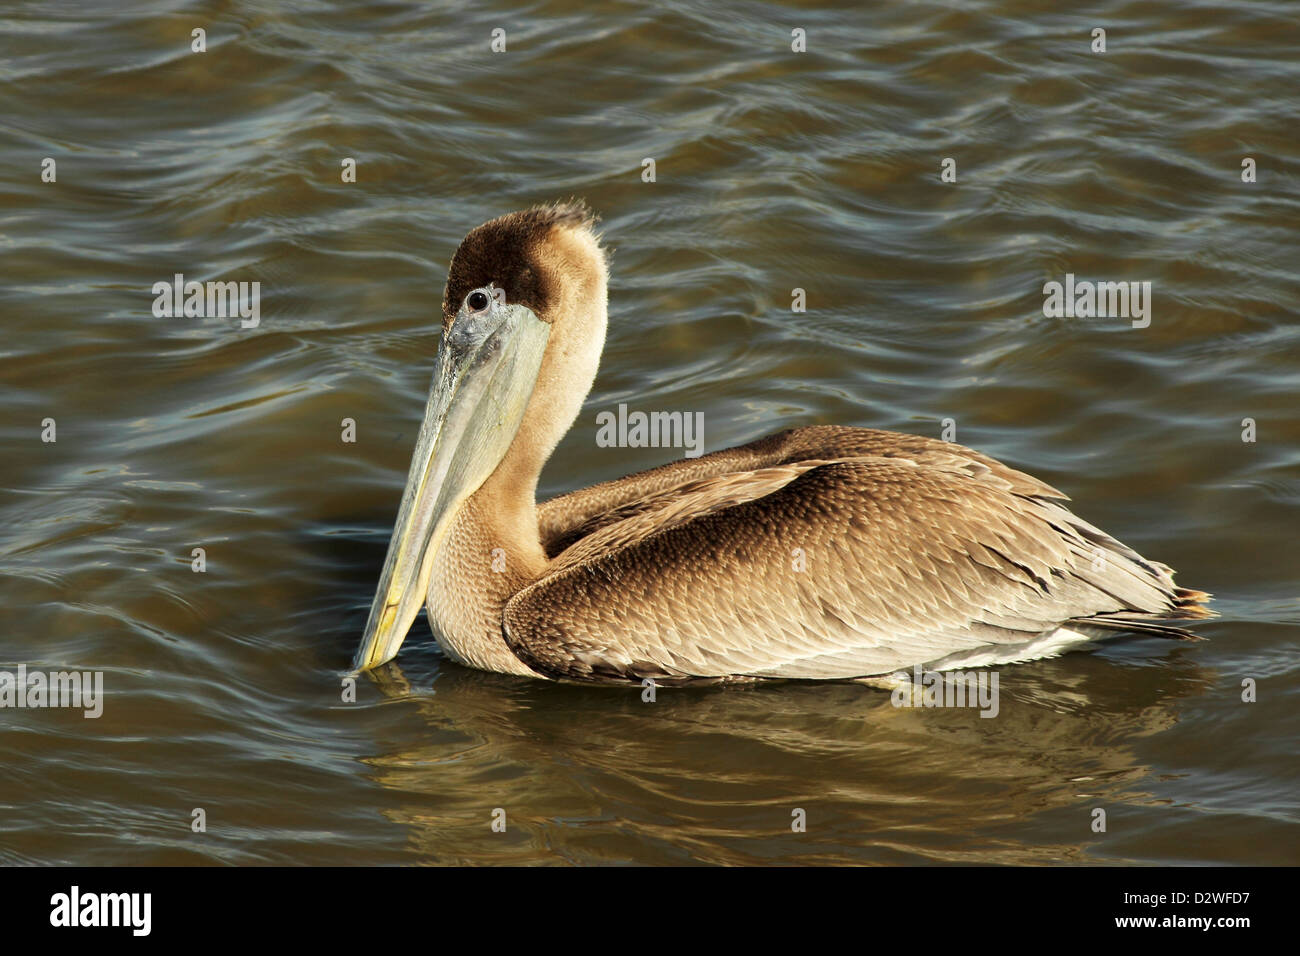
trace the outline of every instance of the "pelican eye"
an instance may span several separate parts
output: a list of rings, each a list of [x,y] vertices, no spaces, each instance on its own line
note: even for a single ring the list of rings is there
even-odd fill
[[[467,296],[466,303],[470,310],[476,312],[481,312],[487,309],[490,303],[490,297],[484,290],[475,290]]]

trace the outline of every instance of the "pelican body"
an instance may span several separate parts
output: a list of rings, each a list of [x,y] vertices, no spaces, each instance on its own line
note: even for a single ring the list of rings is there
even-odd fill
[[[974,450],[949,442],[893,432],[838,426],[803,427],[536,503],[539,473],[580,410],[595,378],[607,324],[607,266],[592,216],[583,204],[542,206],[494,219],[470,231],[452,257],[444,296],[442,337],[431,391],[375,599],[354,664],[361,671],[393,659],[424,602],[433,632],[447,657],[471,667],[527,677],[582,681],[675,683],[758,678],[837,680],[877,677],[903,671],[992,665],[1047,657],[1123,630],[1193,639],[1170,622],[1208,617],[1206,593],[1175,587],[1172,573],[1071,513],[1057,490]]]

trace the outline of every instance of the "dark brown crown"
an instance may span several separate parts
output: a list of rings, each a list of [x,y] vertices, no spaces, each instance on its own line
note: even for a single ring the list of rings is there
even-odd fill
[[[469,292],[492,283],[504,290],[507,302],[525,305],[541,317],[556,296],[555,277],[538,267],[537,248],[556,227],[591,230],[598,218],[580,199],[536,207],[501,216],[473,229],[459,245],[450,264],[443,305],[444,325],[449,324]]]

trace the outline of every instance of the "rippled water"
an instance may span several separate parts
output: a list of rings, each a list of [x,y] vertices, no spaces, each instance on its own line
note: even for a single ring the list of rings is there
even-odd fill
[[[1300,282],[1299,7],[1289,2],[920,3],[792,9],[772,3],[331,4],[230,1],[207,4],[18,2],[0,12],[0,431],[0,668],[102,670],[107,698],[98,721],[67,710],[0,710],[0,861],[89,863],[1296,862],[1300,833],[1297,505],[1300,501]],[[1073,496],[1078,512],[1218,597],[1201,645],[1141,639],[1001,671],[1001,714],[893,708],[886,694],[854,684],[664,690],[652,706],[630,690],[551,685],[468,671],[442,659],[421,616],[399,659],[344,704],[339,687],[373,594],[428,385],[446,262],[468,228],[508,210],[572,194],[591,201],[614,248],[610,335],[593,395],[542,478],[546,496],[667,461],[672,451],[597,447],[595,413],[617,407],[703,411],[707,451],[804,423],[861,424],[937,436],[948,417],[961,441],[1033,473]],[[261,282],[261,322],[153,316],[151,286],[175,275]],[[1115,318],[1045,318],[1042,285],[1065,276],[1154,283],[1149,329]],[[1089,51],[1094,26],[1107,29],[1107,53]],[[194,27],[207,29],[207,52],[189,52]],[[807,833],[791,833],[792,808],[807,810]],[[957,183],[939,181],[944,157],[957,160]],[[1108,810],[1108,832],[1091,832],[1093,808]],[[1258,681],[1258,703],[1242,703],[1242,679]],[[793,288],[806,289],[808,312],[790,312]],[[1258,182],[1241,182],[1242,158],[1256,159]],[[790,51],[793,28],[807,30],[807,53]],[[343,158],[356,158],[357,182],[340,181]],[[507,832],[490,831],[492,809],[506,809]],[[490,52],[493,29],[506,30],[506,53]],[[56,160],[57,182],[41,182],[43,158]],[[191,832],[193,809],[206,810],[207,833]],[[642,159],[656,159],[657,182],[642,182]],[[357,442],[341,441],[342,419],[357,422]]]

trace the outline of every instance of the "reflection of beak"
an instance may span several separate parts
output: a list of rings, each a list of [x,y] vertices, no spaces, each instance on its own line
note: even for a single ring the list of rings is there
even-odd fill
[[[517,431],[540,368],[550,327],[523,305],[504,305],[493,298],[488,308],[476,314],[463,307],[444,336],[437,358],[433,383],[379,585],[353,668],[364,671],[394,658],[426,597],[436,546],[452,513],[490,476],[504,456]]]

